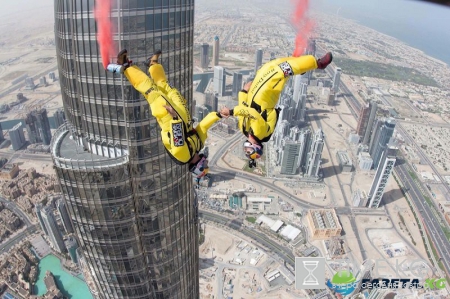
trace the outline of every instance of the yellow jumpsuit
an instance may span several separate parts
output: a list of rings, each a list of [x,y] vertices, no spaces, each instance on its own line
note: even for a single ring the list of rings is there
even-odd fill
[[[152,78],[148,77],[144,72],[134,65],[127,68],[124,72],[125,75],[134,88],[140,92],[146,99],[150,105],[152,114],[156,119],[161,129],[161,136],[164,146],[171,157],[179,164],[184,164],[189,163],[193,156],[201,150],[207,137],[207,130],[220,118],[215,111],[210,113],[193,129],[192,121],[186,101],[177,90],[169,85],[166,78],[164,70],[161,64],[150,65],[149,72]],[[166,110],[165,105],[171,106],[175,110],[178,115],[178,119],[174,119],[170,113]]]
[[[279,111],[275,109],[284,86],[290,76],[298,75],[317,68],[317,62],[315,57],[311,55],[306,55],[298,57],[286,57],[276,59],[264,64],[257,72],[248,93],[241,91],[238,95],[238,106],[234,107],[233,111],[233,115],[238,117],[238,125],[241,131],[247,136],[251,133],[259,142],[267,142],[273,133],[277,123]]]

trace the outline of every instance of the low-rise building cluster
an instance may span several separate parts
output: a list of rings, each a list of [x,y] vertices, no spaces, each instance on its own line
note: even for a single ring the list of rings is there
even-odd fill
[[[12,179],[0,181],[0,194],[4,197],[16,203],[21,209],[21,210],[34,217],[33,208],[35,204],[44,201],[48,196],[57,192],[55,189],[56,183],[54,176],[40,174],[33,168],[26,170],[20,170],[18,176]]]

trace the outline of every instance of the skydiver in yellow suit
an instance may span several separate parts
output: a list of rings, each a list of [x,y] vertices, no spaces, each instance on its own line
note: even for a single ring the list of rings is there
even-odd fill
[[[297,75],[316,69],[324,69],[332,62],[332,53],[327,53],[322,58],[318,59],[311,55],[306,55],[298,57],[286,57],[273,60],[263,65],[257,72],[255,78],[252,82],[247,83],[238,95],[238,105],[231,109],[225,107],[221,109],[220,114],[225,117],[234,116],[238,117],[238,126],[248,140],[244,142],[244,149],[246,156],[250,159],[249,166],[251,167],[256,166],[255,159],[260,158],[263,153],[263,142],[269,141],[275,129],[278,119],[279,110],[275,108],[285,84],[288,80],[290,76]]]
[[[150,105],[152,114],[156,119],[161,129],[161,137],[164,145],[169,155],[177,164],[182,165],[189,163],[189,171],[193,173],[197,178],[197,182],[209,172],[208,161],[204,155],[199,153],[204,146],[205,141],[207,137],[207,130],[217,121],[221,118],[219,112],[211,112],[194,128],[186,100],[177,90],[169,85],[162,65],[158,63],[158,59],[162,51],[158,51],[151,57],[147,61],[150,77],[130,61],[127,56],[127,50],[122,50],[118,55],[117,64],[109,64],[106,69],[113,73],[123,73],[136,90],[142,94]]]

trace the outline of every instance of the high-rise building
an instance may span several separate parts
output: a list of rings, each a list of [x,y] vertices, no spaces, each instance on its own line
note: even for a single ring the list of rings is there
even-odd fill
[[[37,109],[28,113],[25,119],[26,128],[28,135],[29,140],[31,144],[38,143],[42,143],[49,146],[51,139],[51,132],[50,125],[46,109],[42,108],[43,109]]]
[[[307,160],[308,151],[311,145],[311,130],[309,129],[305,129],[301,131],[300,139],[301,145],[299,153],[299,157],[298,161],[299,169],[304,173],[306,172]]]
[[[5,139],[3,134],[3,130],[0,122],[0,143],[2,143]]]
[[[205,43],[203,45],[202,43],[200,56],[201,62],[201,68],[206,69],[208,68],[209,62],[209,44]]]
[[[314,39],[310,39],[309,38],[308,43],[306,54],[315,56],[316,52],[316,41]]]
[[[43,230],[46,235],[48,235],[48,232],[42,217],[42,205],[38,203],[38,204],[35,205],[35,211],[39,222],[42,230]]]
[[[369,145],[370,138],[371,138],[374,126],[374,123],[377,112],[378,105],[376,101],[371,101],[369,104],[369,117],[367,123],[364,127],[364,134],[359,136],[363,137],[362,144]]]
[[[69,235],[65,241],[65,245],[66,247],[70,257],[73,263],[77,264],[78,263],[77,254],[76,252],[78,248],[78,244],[76,239],[75,236],[71,235]]]
[[[57,223],[53,214],[53,209],[49,206],[45,206],[47,207],[42,208],[40,212],[42,219],[42,220],[47,231],[47,234],[52,244],[54,249],[61,253],[65,253],[66,249],[62,235],[58,227]]]
[[[395,165],[396,160],[396,156],[398,148],[395,145],[389,144],[385,150],[384,150],[372,184],[372,185],[368,194],[368,208],[378,208],[382,199],[386,186],[393,170]]]
[[[62,125],[64,124],[65,120],[65,114],[64,110],[60,109],[57,109],[54,113],[53,115],[55,124],[55,127],[58,128]]]
[[[395,127],[396,123],[394,119],[390,118],[388,119],[382,119],[378,120],[373,134],[373,138],[369,147],[369,152],[373,160],[373,166],[375,170],[378,167],[381,157],[389,142],[393,134]]]
[[[363,138],[364,138],[365,131],[366,131],[369,119],[370,111],[370,109],[369,104],[368,104],[361,107],[358,119],[357,130],[356,128],[356,133]]]
[[[219,60],[220,44],[219,37],[217,36],[214,37],[213,50],[213,66],[218,66],[219,64]]]
[[[280,173],[283,174],[294,175],[297,173],[298,167],[299,151],[300,153],[301,142],[295,141],[286,141],[282,152],[281,165],[281,169]]]
[[[158,124],[151,114],[148,104],[123,76],[105,72],[97,45],[93,10],[96,0],[75,1],[55,0],[55,39],[62,98],[66,114],[66,124],[57,130],[52,139],[51,152],[58,179],[79,245],[79,263],[86,281],[95,298],[132,298],[136,299],[179,298],[199,298],[198,215],[191,175],[187,166],[178,166],[167,154],[161,140]],[[137,65],[141,65],[158,49],[162,50],[161,62],[165,68],[168,79],[185,97],[191,108],[193,93],[193,60],[194,6],[192,1],[181,2],[166,1],[162,10],[160,1],[125,1],[116,1],[111,16],[119,31],[114,35],[118,49],[128,49],[130,56]],[[158,19],[172,21],[166,22],[152,22]]]
[[[333,90],[335,94],[337,94],[339,90],[340,82],[341,72],[342,72],[341,68],[336,67],[333,79],[333,85],[332,90]]]
[[[25,80],[25,89],[29,89],[34,90],[36,86],[34,83],[34,79],[30,77],[27,77]]]
[[[218,97],[216,94],[212,93],[206,93],[205,96],[205,105],[208,109],[210,111],[218,111]]]
[[[261,66],[262,65],[263,53],[262,49],[257,49],[255,55],[255,70],[254,68],[255,74]]]
[[[357,189],[353,192],[352,197],[352,203],[354,207],[365,207],[365,204],[367,204],[367,197],[366,193],[362,190],[361,189]]]
[[[11,143],[13,150],[17,151],[18,150],[24,146],[26,142],[23,130],[22,123],[21,121],[20,123],[16,124],[13,128],[9,130],[9,135]]]
[[[226,77],[225,78],[226,75],[223,67],[219,66],[215,66],[214,69],[214,92],[216,92],[219,96],[223,96],[225,91]]]
[[[232,97],[237,97],[240,90],[242,90],[243,75],[241,73],[235,72],[233,74]]]
[[[307,155],[306,175],[310,177],[318,177],[320,168],[322,151],[323,151],[324,141],[324,135],[322,130],[318,129],[315,133],[312,140],[310,149]]]
[[[63,199],[59,199],[57,202],[57,209],[59,213],[63,226],[67,234],[72,233],[74,232],[73,228],[65,203]]]

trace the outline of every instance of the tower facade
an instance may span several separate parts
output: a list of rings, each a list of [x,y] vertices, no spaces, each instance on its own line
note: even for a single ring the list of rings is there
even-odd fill
[[[3,130],[0,122],[0,143],[2,143],[5,139],[3,134]]]
[[[64,110],[60,109],[57,109],[54,113],[53,115],[55,124],[56,129],[57,128],[64,124],[65,120],[65,114]]]
[[[237,97],[237,96],[239,92],[242,88],[243,76],[241,73],[234,72],[233,75],[232,95],[233,97]]]
[[[213,50],[213,66],[218,66],[219,64],[219,60],[220,44],[219,37],[217,36],[214,37]]]
[[[72,233],[74,232],[72,224],[70,220],[70,217],[67,211],[67,209],[63,199],[59,199],[57,202],[57,209],[61,219],[62,223],[67,234]]]
[[[205,68],[204,69],[208,68],[209,62],[209,44],[205,43],[203,45],[202,43],[200,56],[201,62],[201,68]]]
[[[214,90],[219,96],[223,96],[225,91],[225,81],[226,75],[224,71],[224,68],[220,66],[215,66],[214,69],[214,83],[213,81],[214,86]]]
[[[61,253],[65,253],[66,249],[62,236],[55,219],[53,214],[53,210],[51,207],[47,206],[48,207],[44,207],[41,211],[41,214],[42,220],[46,228],[47,232],[47,234],[54,248]]]
[[[51,139],[51,131],[46,109],[42,108],[43,109],[37,109],[27,114],[25,120],[26,128],[28,136],[30,143],[42,143],[49,146]]]
[[[35,205],[35,211],[40,224],[41,228],[47,236],[48,234],[48,232],[43,219],[42,214],[42,205],[38,203],[38,204]]]
[[[386,186],[393,170],[395,165],[396,159],[396,155],[398,148],[393,145],[388,145],[384,151],[380,162],[375,175],[372,185],[368,194],[368,208],[378,208],[382,199]]]
[[[308,154],[307,160],[306,171],[306,175],[310,177],[318,177],[319,172],[320,168],[322,151],[323,151],[324,141],[324,135],[322,130],[318,129],[315,133],[312,140],[310,150]]]
[[[26,142],[23,130],[22,123],[21,121],[20,123],[16,124],[13,128],[9,130],[9,135],[11,143],[13,150],[17,151],[18,150],[24,146]]]
[[[381,119],[377,121],[377,124],[373,133],[373,140],[372,140],[369,148],[369,152],[373,160],[373,167],[376,169],[380,163],[381,157],[387,146],[393,134],[395,127],[396,123],[394,119]]]
[[[335,71],[333,79],[333,85],[332,90],[333,90],[335,94],[337,94],[339,90],[341,74],[342,71],[341,68],[336,68]]]
[[[370,108],[369,104],[366,105],[361,107],[360,113],[359,115],[357,127],[356,132],[359,136],[364,138],[364,135],[366,131],[369,119],[370,113]]]
[[[208,109],[210,111],[218,111],[218,98],[216,94],[212,93],[206,93],[205,96],[205,105]]]
[[[106,72],[102,64],[98,45],[95,39],[94,0],[77,1],[55,0],[55,34],[60,84],[67,122],[57,130],[52,139],[51,150],[53,161],[79,246],[77,252],[84,277],[95,298],[132,298],[136,299],[199,298],[198,237],[197,205],[188,167],[175,164],[167,154],[161,140],[158,124],[151,114],[148,104],[123,76]],[[194,1],[175,2],[171,1],[123,1],[114,2],[110,18],[119,30],[113,37],[118,49],[128,49],[130,57],[139,67],[158,49],[162,50],[161,62],[172,85],[176,87],[192,106],[194,12]],[[169,22],[159,22],[155,20],[169,20]]]
[[[297,173],[298,167],[298,163],[299,155],[301,144],[300,142],[292,141],[286,141],[282,154],[281,165],[281,169],[280,173],[283,174],[294,175]]]
[[[378,105],[376,101],[371,101],[369,104],[369,116],[364,135],[360,136],[363,137],[362,144],[369,145],[369,143],[374,127],[374,123],[377,113],[377,111]]]
[[[257,49],[255,55],[255,71],[254,69],[255,73],[256,73],[259,68],[261,67],[262,63],[263,53],[262,49]]]

